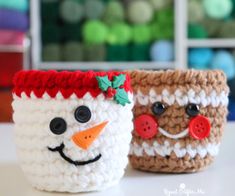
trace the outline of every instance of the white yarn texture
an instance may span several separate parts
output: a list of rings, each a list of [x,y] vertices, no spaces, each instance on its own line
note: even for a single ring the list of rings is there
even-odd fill
[[[119,182],[124,173],[124,170],[128,162],[129,145],[131,140],[131,131],[133,130],[132,117],[132,112],[133,102],[124,106],[118,104],[114,101],[106,98],[101,94],[94,99],[89,93],[85,94],[83,98],[79,99],[73,94],[69,99],[64,99],[59,92],[55,98],[51,98],[45,93],[42,98],[37,98],[32,92],[30,99],[23,92],[21,98],[14,95],[13,107],[14,111],[13,117],[15,124],[15,139],[18,155],[22,169],[33,186],[41,190],[64,192],[82,192],[100,190],[104,189]],[[92,127],[107,120],[109,122],[98,137],[87,150],[80,149],[71,139],[71,136],[75,133]],[[65,144],[64,153],[70,158],[75,161],[85,161],[96,157],[99,153],[103,156],[96,162],[81,166],[76,166],[66,161],[56,152],[49,151],[47,147],[53,148],[60,145],[62,142]],[[51,132],[49,128],[50,121],[56,117],[61,117],[66,120],[67,125],[67,129],[65,133],[61,135],[56,135]],[[81,105],[85,105],[90,108],[92,115],[90,120],[86,123],[80,123],[75,120],[74,115],[75,109]],[[133,95],[128,92],[129,100],[133,100]]]

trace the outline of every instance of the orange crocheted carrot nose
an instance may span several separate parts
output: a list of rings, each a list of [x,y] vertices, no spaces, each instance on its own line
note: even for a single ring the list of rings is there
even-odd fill
[[[74,134],[71,139],[72,139],[74,143],[85,150],[89,148],[89,147],[99,135],[108,122],[107,121],[88,129]]]

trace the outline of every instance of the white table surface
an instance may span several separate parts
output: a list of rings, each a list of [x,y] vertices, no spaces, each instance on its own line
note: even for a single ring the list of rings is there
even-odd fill
[[[219,155],[211,166],[206,170],[202,172],[191,174],[165,174],[147,173],[134,170],[130,167],[127,168],[124,177],[118,185],[101,192],[97,192],[82,194],[73,194],[71,195],[104,196],[163,196],[174,196],[178,195],[187,196],[201,195],[220,196],[235,196],[235,123],[228,123],[226,128]],[[57,195],[62,196],[71,194],[48,193],[36,190],[32,188],[25,178],[18,165],[13,142],[13,128],[12,124],[0,124],[0,196],[52,196]]]

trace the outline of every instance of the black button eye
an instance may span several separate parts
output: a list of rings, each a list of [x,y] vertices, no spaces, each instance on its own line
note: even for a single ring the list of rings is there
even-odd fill
[[[197,116],[200,112],[200,109],[198,105],[196,104],[188,104],[186,107],[186,113],[191,117]]]
[[[52,119],[49,126],[51,131],[55,134],[58,135],[62,134],[66,131],[67,127],[66,121],[62,118],[58,117],[57,117],[53,119]]]
[[[78,122],[83,123],[85,123],[89,121],[91,117],[91,113],[90,109],[86,106],[82,105],[84,106],[79,106],[75,111],[75,118]]]
[[[155,102],[152,106],[152,111],[154,114],[158,116],[165,112],[166,108],[164,104],[160,102]]]

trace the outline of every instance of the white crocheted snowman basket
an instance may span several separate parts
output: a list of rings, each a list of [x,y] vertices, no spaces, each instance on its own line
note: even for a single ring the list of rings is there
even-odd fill
[[[82,192],[100,190],[104,189],[119,182],[124,173],[124,170],[128,162],[129,145],[131,140],[131,132],[133,128],[132,119],[133,96],[130,86],[130,81],[129,76],[121,72],[83,72],[29,71],[21,71],[15,75],[13,94],[14,100],[12,105],[14,110],[13,118],[15,123],[15,139],[19,160],[23,171],[33,186],[41,190],[64,192]]]

